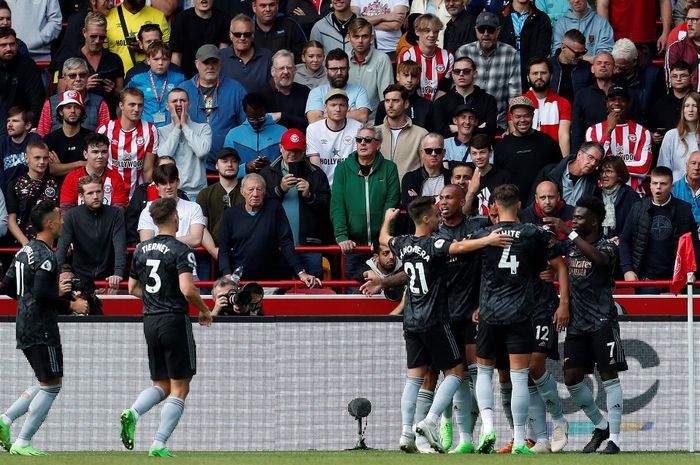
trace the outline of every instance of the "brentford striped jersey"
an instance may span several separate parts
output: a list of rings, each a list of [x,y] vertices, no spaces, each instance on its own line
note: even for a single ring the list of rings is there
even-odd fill
[[[437,93],[439,84],[451,73],[454,63],[454,57],[452,53],[444,49],[436,47],[434,57],[424,56],[417,44],[405,51],[400,58],[399,63],[408,60],[412,60],[421,66],[421,79],[419,92],[426,100],[433,101]]]
[[[613,155],[622,157],[630,173],[630,180],[628,184],[641,195],[645,194],[642,187],[643,182],[650,171],[652,160],[651,138],[650,131],[630,119],[624,124],[617,124],[610,138],[604,136],[608,125],[606,120],[590,127],[586,132],[586,141],[596,141],[603,145],[606,156]]]
[[[116,170],[122,177],[129,190],[129,198],[131,198],[136,187],[143,182],[142,175],[146,153],[156,154],[158,149],[158,132],[156,126],[143,120],[139,121],[134,129],[130,131],[122,130],[121,119],[116,119],[98,128],[97,132],[106,135],[110,141],[108,166]]]
[[[543,103],[538,100],[533,90],[531,89],[523,95],[527,97],[532,101],[535,108],[533,120],[533,128],[542,132],[548,135],[558,142],[559,140],[559,126],[561,121],[571,121],[571,104],[564,98],[549,89]],[[509,122],[511,119],[511,115],[509,112],[508,116]]]

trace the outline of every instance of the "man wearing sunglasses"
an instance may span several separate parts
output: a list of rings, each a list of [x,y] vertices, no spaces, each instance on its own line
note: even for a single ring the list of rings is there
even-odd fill
[[[444,140],[442,136],[436,133],[430,133],[423,137],[421,144],[421,160],[423,166],[415,170],[409,172],[403,177],[401,185],[401,202],[402,208],[406,208],[411,201],[420,196],[432,196],[437,199],[443,187],[450,184],[451,175],[449,170],[443,166],[443,162],[445,153],[444,146]]]
[[[564,34],[561,45],[552,55],[549,59],[552,69],[552,73],[551,86],[553,91],[573,104],[575,93],[589,85],[592,79],[591,72],[591,65],[584,58],[589,50],[585,47],[586,40],[582,33],[575,29],[571,29]]]
[[[244,14],[240,14],[231,20],[229,34],[232,45],[221,51],[221,71],[223,75],[236,80],[245,88],[248,93],[255,92],[263,92],[267,90],[272,62],[272,52],[266,48],[254,46],[254,21]]]
[[[497,40],[501,30],[501,21],[497,15],[484,11],[478,17],[476,23],[477,42],[464,45],[457,50],[456,58],[467,56],[473,60],[479,72],[474,82],[485,91],[495,97],[498,108],[498,124],[499,128],[505,128],[507,124],[508,101],[522,93],[522,87],[520,73],[520,61],[518,52],[513,47]]]
[[[586,40],[583,44],[588,51],[581,57],[588,62],[592,62],[595,55],[601,52],[611,52],[614,43],[613,30],[607,19],[597,14],[588,4],[587,0],[568,0],[570,7],[564,14],[554,27],[552,43],[552,54],[556,54],[557,50],[564,47],[564,36],[566,32],[574,29],[580,31]]]

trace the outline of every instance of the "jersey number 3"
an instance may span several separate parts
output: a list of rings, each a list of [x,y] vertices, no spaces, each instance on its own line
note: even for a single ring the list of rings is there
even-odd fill
[[[507,245],[503,250],[500,260],[498,264],[498,268],[509,269],[511,275],[516,275],[519,266],[519,262],[515,255],[510,256],[511,245]]]
[[[424,264],[422,263],[416,263],[415,265],[410,263],[405,263],[405,270],[410,280],[409,285],[409,289],[412,294],[416,294],[423,295],[427,293],[428,287],[425,275]],[[417,283],[420,287],[416,287]]]
[[[160,290],[162,283],[161,279],[157,272],[161,262],[160,260],[152,259],[146,259],[146,266],[149,267],[149,276],[148,274],[149,282],[152,278],[154,285],[147,284],[145,288],[147,292],[152,294],[156,293]]]

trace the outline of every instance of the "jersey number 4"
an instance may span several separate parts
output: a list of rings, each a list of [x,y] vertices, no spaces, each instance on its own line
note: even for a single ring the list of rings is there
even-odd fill
[[[511,245],[507,245],[503,250],[500,260],[498,264],[498,268],[509,269],[511,275],[516,275],[520,263],[515,255],[510,256]]]
[[[409,263],[404,263],[405,271],[409,278],[409,289],[412,294],[424,295],[428,292],[428,287],[425,275],[424,264],[420,263],[413,264]],[[416,287],[417,283],[420,287]]]
[[[146,266],[149,267],[149,276],[148,274],[149,282],[152,278],[154,285],[145,285],[145,290],[149,293],[153,294],[158,292],[160,290],[162,283],[161,279],[157,272],[161,262],[160,260],[152,259],[146,259]]]

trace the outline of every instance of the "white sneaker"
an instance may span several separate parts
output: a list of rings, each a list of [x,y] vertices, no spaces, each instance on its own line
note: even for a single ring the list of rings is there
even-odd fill
[[[568,442],[568,423],[565,419],[562,423],[555,423],[553,427],[552,436],[551,447],[551,451],[555,453],[560,452],[564,449]]]
[[[432,448],[439,453],[444,453],[444,449],[442,447],[437,425],[425,419],[416,424],[416,433],[424,437],[429,443]]]
[[[438,453],[434,450],[425,437],[419,435],[416,438],[415,445],[418,452],[422,454],[434,454]]]
[[[417,451],[415,437],[412,433],[408,433],[404,432],[401,436],[399,443],[400,449],[401,450],[406,453],[416,453]]]
[[[536,453],[539,454],[546,454],[551,452],[549,441],[545,439],[546,440],[538,440],[533,447],[530,448],[531,451]]]

